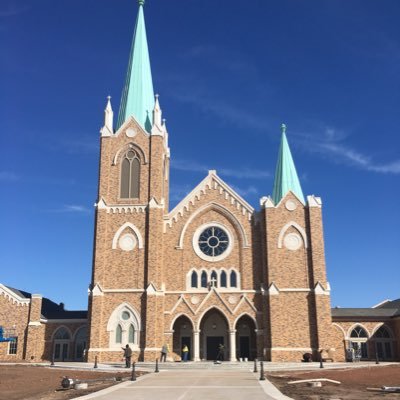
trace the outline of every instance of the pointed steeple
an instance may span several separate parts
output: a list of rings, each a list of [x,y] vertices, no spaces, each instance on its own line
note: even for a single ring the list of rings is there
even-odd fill
[[[275,175],[275,179],[273,191],[273,199],[276,206],[282,198],[290,191],[291,191],[305,204],[304,198],[298,177],[287,139],[286,136],[286,125],[282,123],[282,135],[278,158]]]
[[[139,9],[131,48],[126,79],[125,85],[122,94],[117,125],[117,130],[132,115],[148,133],[151,131],[152,121],[152,115],[154,107],[154,95],[152,77],[148,48],[145,24],[143,8],[144,0],[139,0]]]

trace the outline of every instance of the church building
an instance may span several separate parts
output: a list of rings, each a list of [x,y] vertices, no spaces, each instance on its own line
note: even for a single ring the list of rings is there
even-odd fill
[[[187,344],[192,360],[214,360],[220,343],[225,347],[224,360],[251,359],[257,357],[275,361],[298,360],[304,352],[316,353],[319,349],[332,347],[331,338],[332,327],[329,284],[326,275],[322,218],[322,202],[320,197],[303,195],[283,125],[272,196],[262,197],[260,210],[256,210],[218,176],[214,169],[173,209],[169,210],[169,186],[170,150],[168,143],[168,131],[162,116],[159,98],[154,93],[144,18],[143,1],[139,1],[139,8],[126,79],[117,120],[114,126],[111,102],[108,98],[101,138],[99,184],[96,217],[93,270],[89,304],[89,360],[120,360],[121,345],[129,343],[140,360],[153,360],[158,357],[163,344],[168,344],[173,357],[180,358],[181,348]]]
[[[282,124],[274,182],[269,194],[261,198],[259,208],[255,209],[212,169],[173,209],[169,209],[170,163],[169,133],[162,115],[159,96],[154,93],[144,16],[144,0],[139,0],[138,14],[118,116],[114,122],[110,97],[105,108],[104,125],[101,130],[98,195],[95,206],[95,235],[88,311],[70,311],[46,298],[0,284],[0,360],[58,361],[81,360],[105,362],[121,362],[121,348],[129,344],[135,361],[152,361],[160,357],[161,347],[169,345],[169,361],[180,361],[183,347],[188,346],[190,361],[214,360],[222,344],[224,361],[261,359],[267,361],[300,361],[305,353],[311,353],[315,361],[323,357],[344,361],[351,348],[363,360],[373,359],[400,360],[400,300],[385,301],[371,308],[331,308],[330,295],[331,291],[326,272],[321,198],[303,193],[286,135],[286,127]]]

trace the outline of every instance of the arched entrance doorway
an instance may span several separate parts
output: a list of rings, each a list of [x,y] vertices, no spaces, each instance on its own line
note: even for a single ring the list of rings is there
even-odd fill
[[[200,325],[200,358],[203,360],[216,360],[218,354],[220,344],[224,345],[223,360],[229,360],[229,326],[226,317],[219,310],[212,308],[202,318]]]
[[[255,334],[256,327],[254,322],[252,318],[247,315],[243,315],[237,322],[235,327],[236,331],[236,340],[237,358],[242,359],[253,360],[256,356],[257,352],[256,333]]]
[[[70,332],[64,327],[60,327],[55,333],[53,339],[53,356],[55,361],[65,361],[69,359],[70,346],[71,338]]]
[[[173,352],[181,356],[182,358],[182,349],[185,345],[189,348],[188,360],[192,360],[193,354],[193,345],[192,341],[193,333],[193,326],[191,322],[188,317],[182,315],[175,320],[173,327]]]
[[[76,332],[75,337],[75,353],[74,351],[75,357],[75,361],[84,361],[85,351],[86,353],[87,341],[87,329],[86,327],[82,327]]]

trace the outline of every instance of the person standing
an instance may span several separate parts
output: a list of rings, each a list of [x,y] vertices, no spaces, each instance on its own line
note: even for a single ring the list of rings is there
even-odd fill
[[[182,358],[184,362],[188,361],[188,357],[189,349],[187,345],[184,345],[182,349],[182,356],[183,356]]]
[[[122,348],[124,352],[124,356],[123,357],[125,358],[126,368],[130,368],[131,366],[132,349],[130,348],[128,344],[127,344],[125,348]]]
[[[160,362],[166,362],[167,352],[168,354],[168,348],[167,344],[163,344],[161,351],[161,355]]]

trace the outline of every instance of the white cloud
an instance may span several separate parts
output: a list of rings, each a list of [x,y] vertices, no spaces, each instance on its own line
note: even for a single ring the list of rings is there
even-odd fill
[[[364,154],[357,150],[345,144],[344,141],[348,135],[344,132],[331,127],[325,127],[322,132],[314,133],[297,133],[292,137],[296,143],[307,151],[313,153],[318,153],[325,157],[329,157],[333,162],[354,166],[363,170],[389,174],[400,174],[400,160],[389,162],[380,163],[375,161],[371,156]]]

